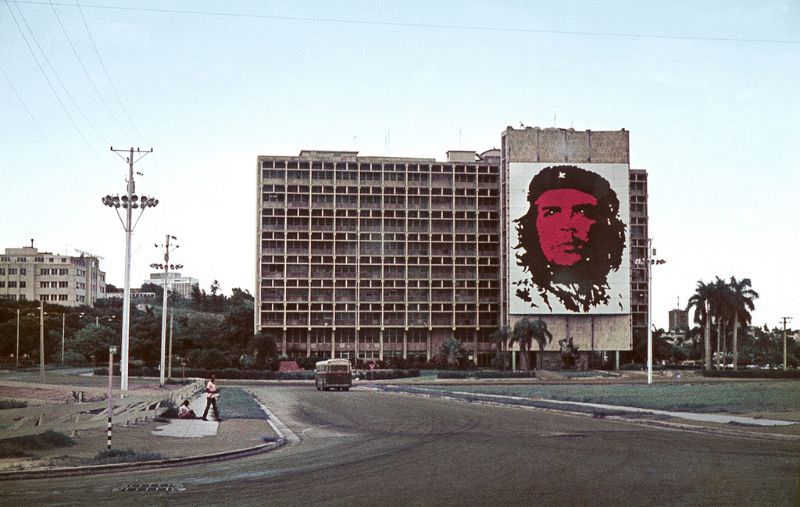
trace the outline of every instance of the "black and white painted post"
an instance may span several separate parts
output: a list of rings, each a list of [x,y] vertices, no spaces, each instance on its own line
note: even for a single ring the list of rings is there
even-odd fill
[[[111,450],[112,430],[113,400],[113,358],[117,351],[117,346],[110,346],[109,351],[108,385],[108,402],[107,417],[108,415],[107,424],[107,450]]]

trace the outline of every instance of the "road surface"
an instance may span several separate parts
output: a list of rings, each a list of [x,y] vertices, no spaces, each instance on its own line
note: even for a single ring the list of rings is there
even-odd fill
[[[320,392],[311,387],[256,387],[251,389],[301,440],[275,451],[232,461],[161,470],[43,480],[7,481],[0,487],[2,505],[273,505],[345,505],[349,506],[466,505],[797,505],[800,470],[800,443],[749,440],[661,429],[620,422],[526,409],[489,406],[363,390],[344,392]],[[180,489],[172,492],[122,491],[124,487],[143,489],[154,484]]]

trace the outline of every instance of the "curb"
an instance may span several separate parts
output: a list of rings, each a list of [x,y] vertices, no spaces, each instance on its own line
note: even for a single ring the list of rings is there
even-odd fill
[[[275,449],[284,444],[279,440],[275,442],[260,444],[252,447],[204,455],[181,458],[170,458],[161,460],[143,461],[136,461],[120,463],[44,469],[35,469],[23,471],[10,471],[0,472],[0,480],[31,479],[66,477],[100,473],[108,473],[123,470],[145,470],[167,468],[186,465],[207,463],[226,460],[260,453]]]

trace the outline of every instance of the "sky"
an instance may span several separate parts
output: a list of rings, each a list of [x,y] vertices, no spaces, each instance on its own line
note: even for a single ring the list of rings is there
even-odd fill
[[[440,1],[284,1],[92,0],[0,1],[0,176],[0,248],[34,245],[41,250],[74,255],[77,249],[100,255],[109,282],[121,287],[124,274],[124,231],[113,209],[102,206],[101,196],[125,193],[127,163],[109,148],[154,150],[135,164],[137,193],[159,198],[159,206],[145,211],[133,232],[131,285],[138,286],[162,258],[165,234],[179,238],[171,259],[207,290],[215,278],[227,294],[236,286],[254,292],[257,155],[295,155],[302,149],[358,150],[361,154],[444,158],[447,150],[497,148],[506,125],[630,131],[631,167],[649,171],[650,234],[658,257],[668,262],[653,269],[653,324],[666,328],[668,310],[686,304],[699,280],[749,278],[758,294],[753,323],[777,326],[784,315],[800,320],[798,198],[800,155],[797,126],[800,115],[800,3],[793,0],[735,1]]]

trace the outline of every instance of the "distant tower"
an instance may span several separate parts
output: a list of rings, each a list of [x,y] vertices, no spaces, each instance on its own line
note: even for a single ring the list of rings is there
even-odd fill
[[[688,316],[688,312],[680,308],[679,296],[678,298],[676,308],[669,311],[669,331],[674,332],[685,332],[689,330]]]

